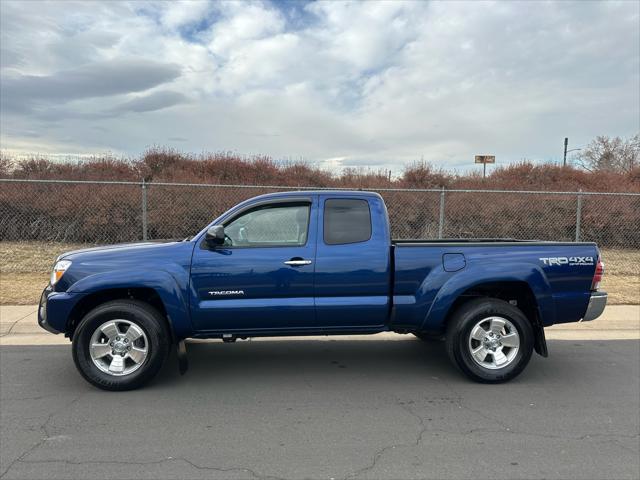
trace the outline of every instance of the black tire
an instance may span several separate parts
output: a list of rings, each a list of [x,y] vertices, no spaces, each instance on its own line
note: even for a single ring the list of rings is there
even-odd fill
[[[78,326],[73,336],[72,353],[74,362],[81,375],[90,383],[99,388],[112,391],[132,390],[140,387],[152,379],[159,371],[168,355],[170,346],[170,336],[164,319],[158,311],[144,302],[133,300],[116,300],[102,304],[87,313]],[[148,343],[146,357],[139,367],[131,373],[119,376],[103,372],[93,362],[90,351],[90,345],[93,334],[103,323],[117,319],[122,319],[133,323],[144,332]]]
[[[480,298],[468,302],[464,304],[454,312],[447,326],[446,343],[446,350],[453,364],[472,380],[483,383],[501,383],[506,382],[514,378],[522,372],[530,360],[534,344],[534,336],[531,324],[521,310],[505,301],[492,298]],[[474,360],[470,347],[470,337],[473,329],[480,321],[493,316],[502,317],[510,322],[515,328],[519,337],[519,346],[512,360],[504,367],[493,369],[485,368]]]
[[[444,335],[430,334],[414,332],[413,335],[419,339],[425,342],[437,342],[435,343],[442,342],[444,339]]]

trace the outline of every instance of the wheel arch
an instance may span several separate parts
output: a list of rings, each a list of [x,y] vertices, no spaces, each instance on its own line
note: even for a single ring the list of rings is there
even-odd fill
[[[161,315],[164,321],[164,326],[170,335],[170,339],[173,344],[176,340],[176,334],[164,303],[159,293],[154,289],[150,287],[132,287],[130,288],[109,288],[93,292],[86,295],[77,303],[71,311],[67,320],[66,331],[66,335],[73,339],[74,334],[77,327],[86,314],[98,306],[111,301],[118,300],[136,300],[145,303],[158,311]]]
[[[461,292],[451,304],[444,318],[443,329],[445,329],[458,309],[469,301],[480,298],[493,298],[505,301],[521,310],[530,323],[534,333],[534,350],[543,357],[548,357],[548,352],[544,332],[544,328],[537,298],[528,282],[521,280],[510,280],[508,281],[489,281],[477,284]]]
[[[149,303],[162,313],[167,320],[174,339],[180,340],[191,336],[193,332],[188,302],[185,298],[185,293],[188,288],[188,277],[183,271],[177,270],[173,272],[159,269],[142,268],[134,270],[122,268],[94,274],[83,278],[69,287],[68,292],[82,294],[81,307],[88,304],[98,305],[102,301],[107,301],[115,299],[135,299]],[[73,318],[74,322],[78,322],[75,314]]]

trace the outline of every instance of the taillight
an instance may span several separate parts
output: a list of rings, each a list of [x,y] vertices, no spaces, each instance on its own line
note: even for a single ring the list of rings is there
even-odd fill
[[[604,264],[599,257],[598,259],[592,282],[591,290],[596,290],[598,289],[604,273]]]

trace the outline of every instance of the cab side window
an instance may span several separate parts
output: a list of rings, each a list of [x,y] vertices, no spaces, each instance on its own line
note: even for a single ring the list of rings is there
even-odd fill
[[[367,201],[360,199],[327,199],[324,205],[324,242],[328,245],[334,245],[355,243],[368,241],[371,237],[372,230],[370,209]]]
[[[301,246],[306,244],[308,232],[310,204],[276,204],[256,208],[248,211],[235,218],[225,225],[225,246],[254,247],[277,246]]]

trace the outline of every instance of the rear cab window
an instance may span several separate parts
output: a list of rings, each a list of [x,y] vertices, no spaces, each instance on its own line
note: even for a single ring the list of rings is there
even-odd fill
[[[327,199],[324,204],[324,216],[323,233],[324,243],[328,245],[335,245],[356,243],[368,241],[371,237],[372,231],[371,215],[368,201],[361,199]]]

